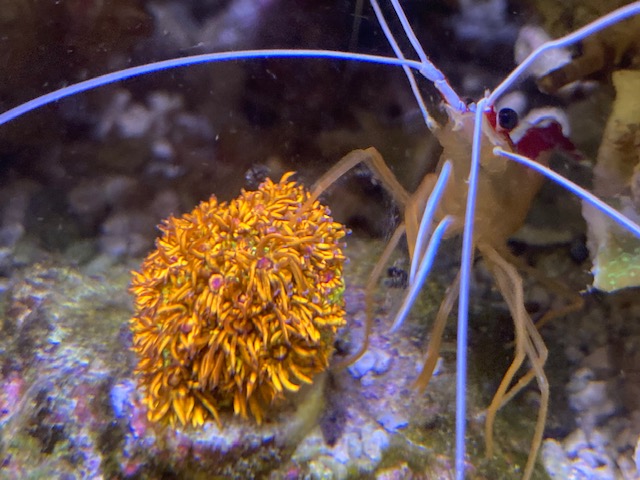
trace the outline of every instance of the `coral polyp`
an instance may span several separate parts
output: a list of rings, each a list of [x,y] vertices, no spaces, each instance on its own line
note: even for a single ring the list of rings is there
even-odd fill
[[[160,227],[162,234],[156,241],[156,249],[147,256],[138,271],[134,271],[130,290],[135,297],[135,313],[130,322],[133,338],[133,349],[138,356],[138,373],[150,421],[199,426],[212,419],[221,424],[219,412],[227,410],[246,418],[250,415],[260,424],[264,419],[266,408],[287,391],[294,392],[328,367],[336,331],[345,324],[342,240],[347,232],[342,225],[333,221],[328,208],[310,199],[309,191],[290,180],[290,171],[277,184],[268,179],[254,191],[242,191],[239,197],[229,202],[219,202],[215,196],[199,204],[191,213],[165,220]]]

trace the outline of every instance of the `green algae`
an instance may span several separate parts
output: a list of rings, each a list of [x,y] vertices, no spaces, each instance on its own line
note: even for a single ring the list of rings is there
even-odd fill
[[[639,286],[640,282],[640,240],[625,232],[616,232],[613,226],[605,241],[598,246],[593,268],[594,279],[593,286],[601,290],[609,292],[623,288]]]

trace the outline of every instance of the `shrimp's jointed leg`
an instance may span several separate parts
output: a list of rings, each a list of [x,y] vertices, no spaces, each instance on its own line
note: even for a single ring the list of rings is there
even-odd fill
[[[355,150],[344,157],[318,180],[312,189],[312,193],[308,202],[313,202],[331,185],[351,169],[361,163],[367,164],[386,190],[390,193],[400,208],[404,209],[404,222],[397,228],[371,273],[367,282],[365,293],[366,309],[366,324],[363,342],[357,352],[344,361],[337,364],[338,369],[356,361],[366,350],[373,322],[373,292],[385,266],[402,235],[406,233],[410,257],[412,258],[412,280],[402,306],[393,323],[392,330],[397,329],[406,317],[433,264],[439,244],[453,221],[452,217],[443,218],[431,234],[435,214],[447,185],[452,166],[449,162],[445,163],[439,176],[427,175],[419,187],[415,194],[411,195],[401,186],[376,149],[370,148],[366,150]],[[434,343],[436,347],[440,344],[444,324],[452,306],[446,300],[436,323],[440,326],[435,332]],[[437,354],[438,348],[430,347],[424,372],[433,371],[431,364],[432,356]],[[457,297],[458,288],[456,283],[453,296]]]
[[[379,152],[375,148],[371,147],[365,150],[358,149],[347,154],[322,176],[314,185],[311,190],[311,196],[308,202],[313,202],[328,188],[350,170],[356,166],[362,163],[366,164],[371,170],[374,175],[382,184],[385,189],[393,198],[399,208],[404,208],[409,200],[410,195],[398,181],[393,173],[389,168]]]
[[[362,356],[368,348],[369,340],[373,325],[373,298],[374,292],[385,266],[398,244],[401,238],[405,233],[405,226],[403,222],[396,229],[370,274],[365,289],[365,311],[366,315],[365,320],[365,329],[362,342],[358,350],[349,357],[341,361],[334,364],[334,369],[342,369],[352,364]]]
[[[546,276],[538,270],[528,265],[518,257],[513,255],[506,250],[502,256],[520,271],[535,279],[538,283],[542,285],[549,291],[567,300],[568,303],[564,307],[553,308],[544,313],[536,322],[536,327],[539,331],[547,324],[552,321],[578,311],[584,307],[584,299],[580,294],[571,290],[561,282]]]
[[[369,148],[365,150],[355,150],[345,156],[328,171],[314,184],[308,204],[314,202],[322,193],[351,169],[362,163],[366,164],[385,189],[393,198],[399,208],[404,209],[413,203],[410,195],[398,181],[393,173],[389,168],[380,154],[375,148]],[[334,368],[343,368],[353,363],[367,350],[369,338],[373,323],[373,293],[385,266],[405,231],[405,223],[401,223],[396,229],[377,262],[368,279],[365,290],[366,314],[366,322],[363,342],[356,352],[348,358],[336,364]],[[421,186],[430,192],[435,179],[427,181],[427,187]],[[412,224],[411,228],[417,231],[417,227]],[[411,211],[416,210],[415,205]],[[409,248],[413,251],[413,245]]]
[[[460,276],[459,272],[454,281],[448,289],[436,315],[429,342],[426,358],[422,370],[414,384],[417,389],[422,392],[426,389],[433,375],[439,356],[442,339],[446,322],[457,299],[458,299],[460,283]]]
[[[549,402],[549,386],[544,369],[544,365],[547,359],[548,351],[543,340],[525,308],[522,279],[514,266],[509,263],[492,247],[486,244],[479,244],[478,249],[487,261],[501,293],[508,307],[514,322],[515,334],[515,356],[488,408],[485,426],[485,432],[487,451],[487,456],[491,456],[493,451],[493,426],[498,410],[524,388],[535,376],[541,393],[540,405],[530,450],[523,478],[530,478],[542,440]],[[513,387],[509,388],[516,374],[522,365],[525,359],[529,360],[531,366],[529,371],[517,381]]]

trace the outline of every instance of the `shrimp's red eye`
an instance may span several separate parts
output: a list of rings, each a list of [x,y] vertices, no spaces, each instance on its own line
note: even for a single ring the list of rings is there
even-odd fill
[[[517,126],[518,122],[518,115],[513,109],[509,108],[501,108],[498,113],[498,125],[503,129],[509,131],[513,129]]]

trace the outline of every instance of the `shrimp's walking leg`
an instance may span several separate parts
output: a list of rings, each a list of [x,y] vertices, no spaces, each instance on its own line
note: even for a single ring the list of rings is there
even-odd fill
[[[374,292],[383,270],[393,252],[397,246],[402,236],[405,232],[405,227],[404,223],[398,226],[385,248],[370,274],[365,288],[366,322],[363,340],[357,351],[349,357],[336,363],[333,368],[338,370],[346,367],[352,364],[360,358],[368,348],[370,335],[372,330],[374,313],[373,310],[373,298]]]
[[[305,208],[312,203],[329,187],[350,170],[361,163],[365,163],[402,210],[411,203],[411,196],[397,180],[378,151],[374,148],[369,148],[365,150],[356,150],[349,153],[338,162],[317,181],[312,188],[310,197],[303,208]],[[365,352],[368,347],[369,336],[373,326],[373,293],[384,268],[400,239],[405,232],[405,226],[403,222],[395,231],[369,277],[365,290],[366,312],[366,322],[363,342],[357,352],[350,357],[336,364],[334,368],[343,368],[353,363]],[[435,184],[435,180],[426,183]]]
[[[459,272],[453,283],[447,290],[444,298],[438,310],[430,338],[428,347],[427,354],[423,368],[414,385],[421,392],[426,389],[433,375],[438,360],[444,329],[447,320],[458,297],[460,282]]]
[[[539,271],[523,262],[520,258],[516,257],[507,251],[501,252],[501,254],[506,260],[514,265],[521,271],[532,277],[539,283],[543,285],[549,290],[566,299],[570,303],[560,308],[554,308],[546,312],[542,316],[536,323],[536,328],[539,330],[548,323],[557,318],[573,313],[582,309],[584,305],[584,300],[582,296],[570,290],[562,283],[552,278],[547,277]]]
[[[403,209],[410,199],[410,195],[398,181],[393,173],[389,168],[379,152],[375,148],[371,147],[365,150],[358,149],[351,152],[345,156],[323,175],[314,185],[311,190],[311,195],[306,204],[311,204],[329,187],[350,170],[361,163],[365,163],[387,191],[391,195],[398,206]]]
[[[524,307],[524,298],[522,280],[515,267],[502,258],[495,249],[486,244],[482,244],[477,247],[488,262],[499,289],[510,310],[514,323],[516,342],[515,356],[500,385],[488,409],[485,427],[485,432],[487,447],[487,455],[491,457],[493,450],[493,426],[497,412],[502,406],[520,391],[535,377],[541,392],[540,407],[529,454],[523,477],[526,480],[531,477],[539,449],[541,445],[549,402],[549,387],[544,368],[548,353],[542,338]],[[513,379],[526,358],[530,361],[531,369],[509,390]]]
[[[329,186],[351,169],[361,163],[366,163],[401,208],[405,208],[405,222],[409,231],[408,239],[419,237],[419,245],[409,240],[409,250],[414,264],[417,264],[415,255],[419,256],[420,266],[417,270],[415,281],[412,281],[402,306],[391,329],[396,330],[406,317],[431,268],[442,238],[453,221],[452,217],[445,217],[436,228],[422,256],[423,245],[429,237],[429,232],[437,207],[446,187],[451,169],[449,162],[444,164],[440,177],[436,180],[435,175],[428,175],[417,190],[419,194],[411,197],[399,183],[376,149],[370,148],[366,150],[356,150],[345,156],[316,182],[307,204],[314,202]],[[369,278],[366,288],[366,325],[363,343],[357,352],[338,366],[339,368],[354,362],[366,351],[373,322],[372,301],[373,291],[385,265],[405,230],[405,223],[395,231]],[[420,200],[428,196],[427,206],[419,230],[416,226]]]

